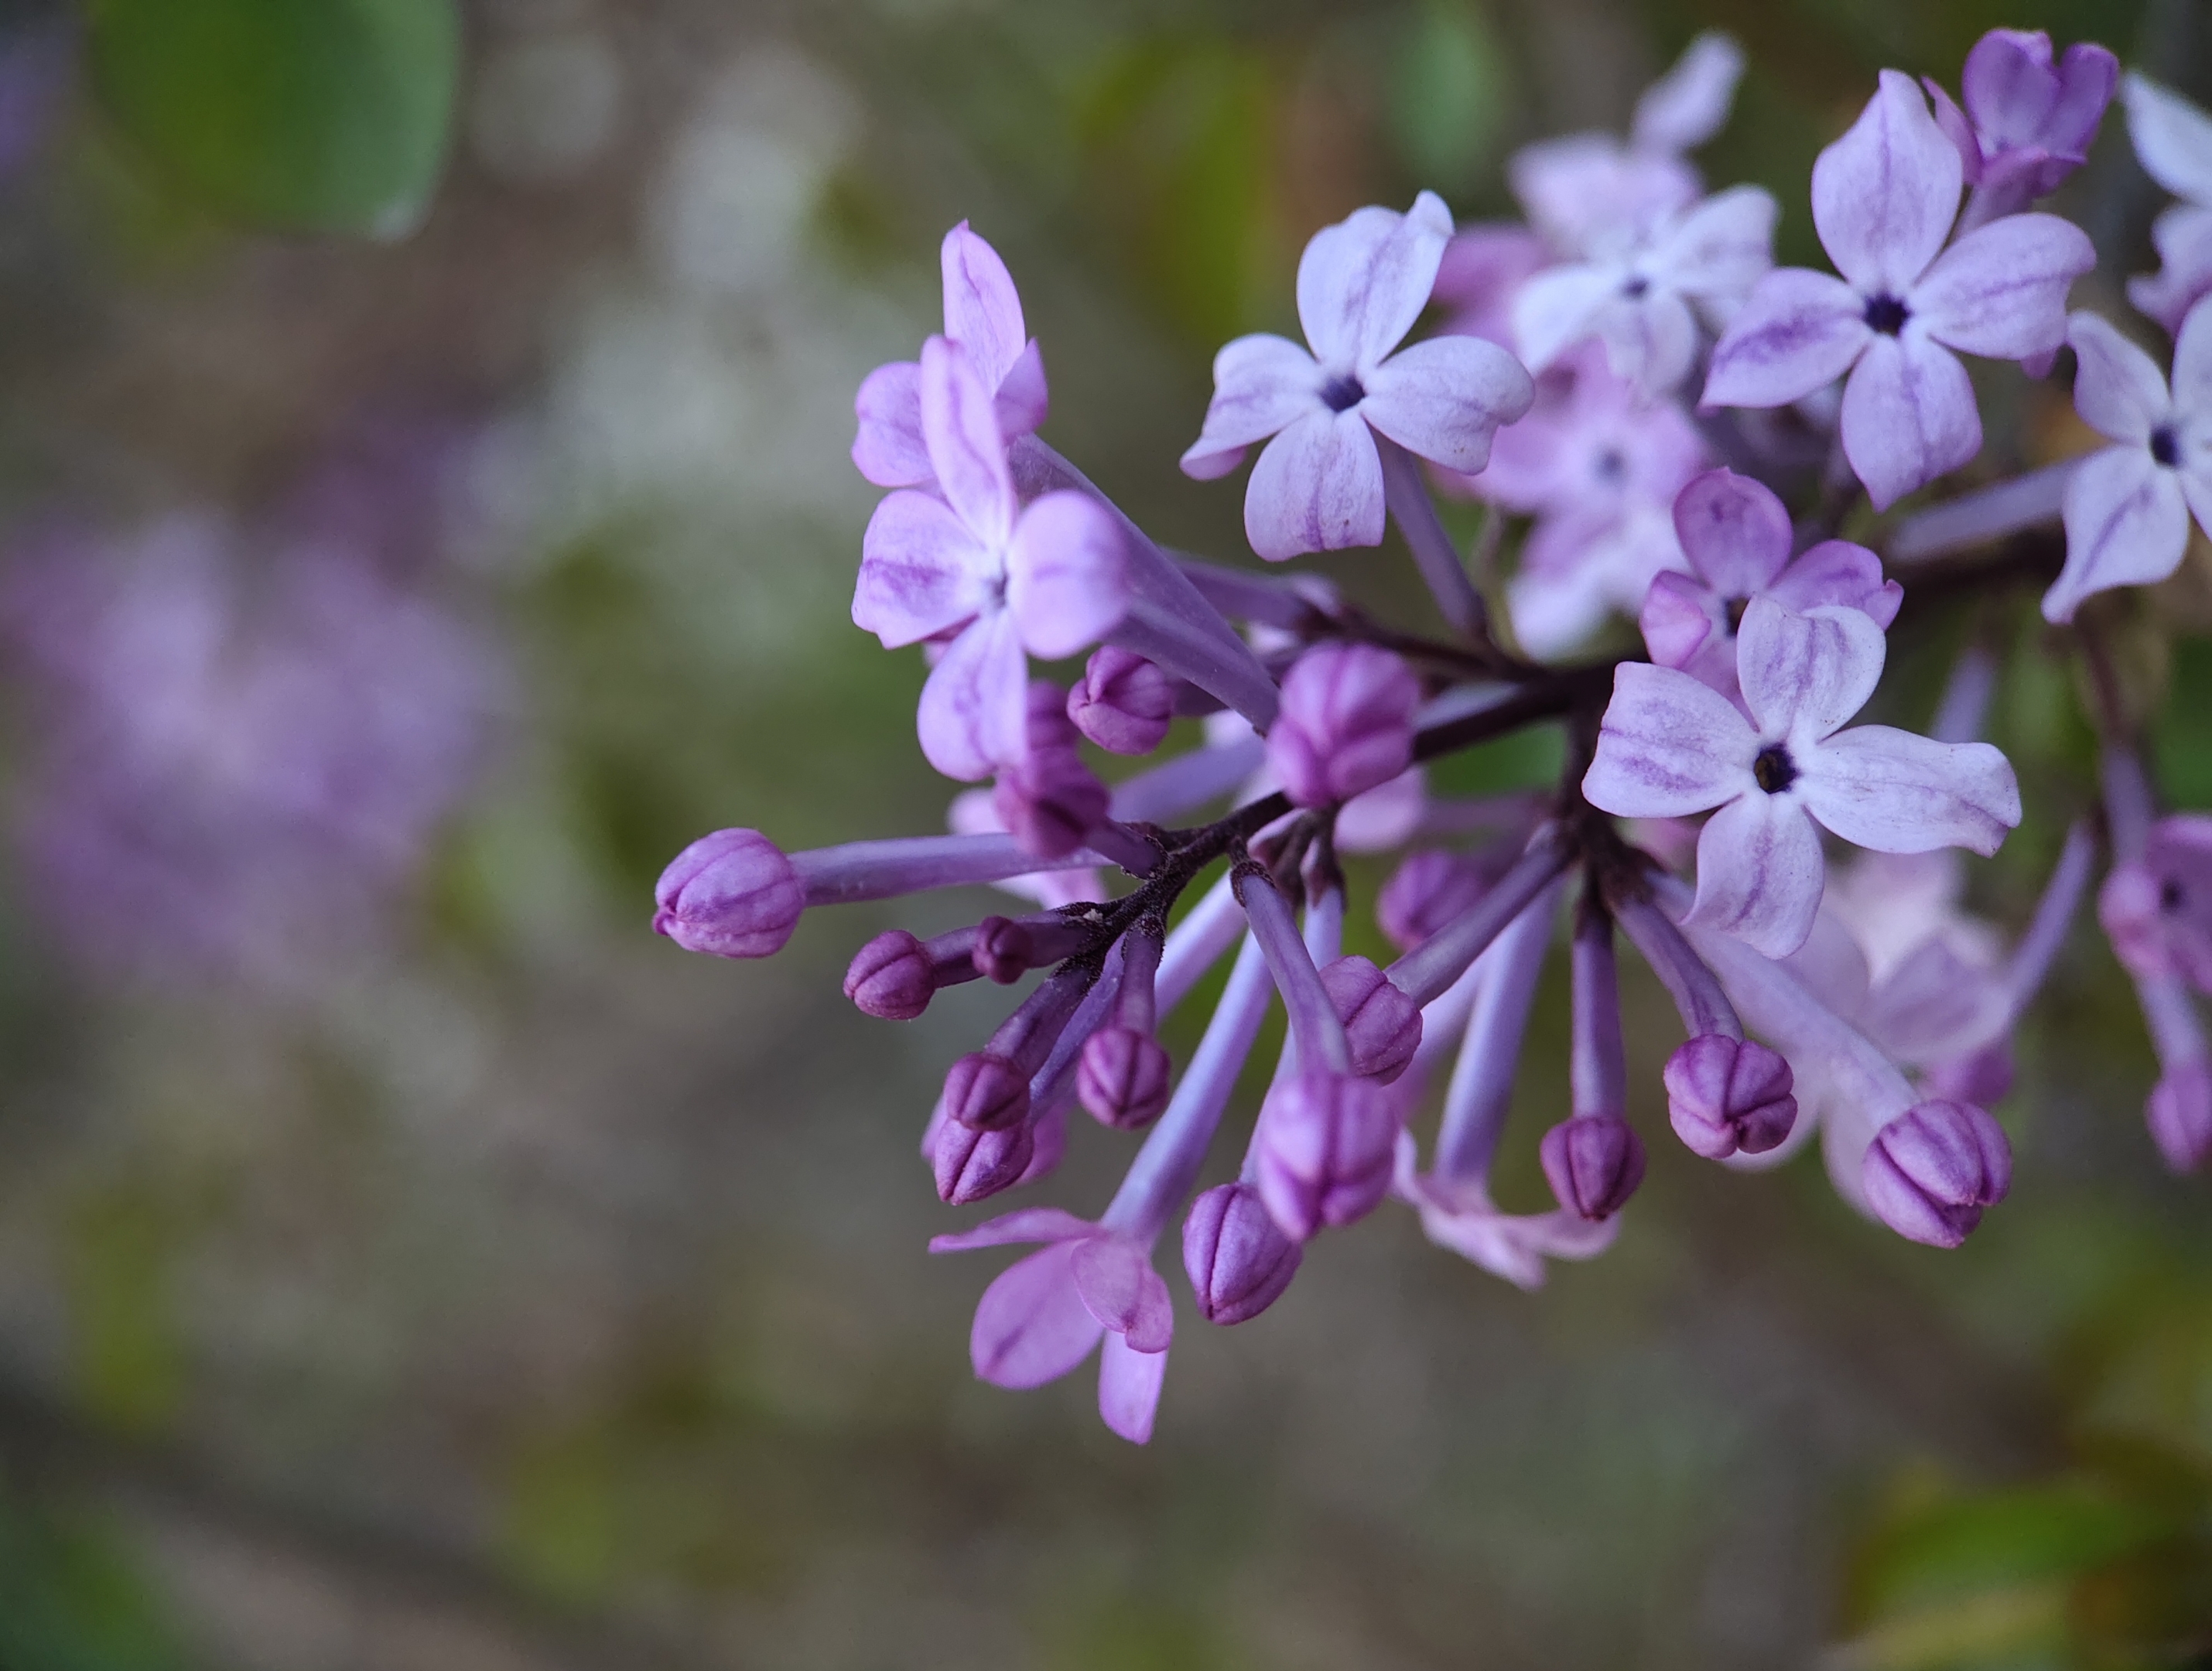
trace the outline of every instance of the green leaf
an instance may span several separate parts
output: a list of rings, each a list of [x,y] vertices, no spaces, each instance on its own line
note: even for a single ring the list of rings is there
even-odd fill
[[[270,227],[398,238],[421,223],[447,152],[459,59],[459,27],[452,0],[90,0],[90,57],[93,83],[106,110],[153,167],[223,214]]]

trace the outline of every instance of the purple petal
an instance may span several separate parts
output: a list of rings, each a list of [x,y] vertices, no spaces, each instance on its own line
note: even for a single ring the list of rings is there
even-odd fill
[[[945,335],[966,349],[983,387],[995,393],[1024,354],[1027,335],[1018,295],[1010,273],[997,252],[963,222],[946,234],[940,249],[944,295]]]
[[[982,382],[965,350],[950,339],[933,336],[924,345],[921,364],[921,400],[923,433],[938,484],[953,509],[987,546],[1001,550],[1010,533],[1017,504],[990,387]]]
[[[2110,448],[2081,463],[2067,483],[2063,511],[2067,550],[2064,568],[2041,602],[2044,617],[2053,623],[2069,622],[2082,601],[2095,593],[2124,586],[2149,584],[2166,578],[2179,566],[2188,544],[2189,510],[2175,473],[2159,468],[2143,447],[2130,446]]]
[[[855,466],[868,482],[885,488],[912,487],[932,480],[933,474],[921,433],[918,362],[891,362],[875,368],[863,381],[854,399],[858,430],[850,453]]]
[[[1961,95],[1978,129],[2009,147],[2039,142],[2058,93],[2058,79],[2052,67],[2051,43],[2047,33],[1999,28],[1984,34],[1968,52],[1961,75]]]
[[[1627,817],[1680,817],[1707,810],[1753,787],[1750,770],[1759,741],[1733,704],[1688,675],[1667,668],[1625,662],[1617,668],[1613,696],[1603,716],[1598,743],[1582,788],[1588,801],[1604,811]]]
[[[1846,383],[1841,413],[1841,432],[1846,456],[1877,509],[1884,509],[1905,494],[1971,460],[1981,449],[1982,432],[1972,384],[1961,363],[1947,349],[1909,333],[1900,337],[1875,336]]]
[[[1965,183],[1975,186],[1982,182],[1984,164],[1980,144],[1971,121],[1939,82],[1923,76],[1921,82],[1932,101],[1934,118],[1939,129],[1959,153]]]
[[[1483,470],[1488,460],[1493,435],[1500,424],[1515,422],[1527,412],[1534,398],[1534,384],[1520,363],[1501,349],[1477,337],[1450,336],[1416,343],[1392,356],[1368,375],[1359,413],[1375,428],[1420,458],[1468,474]]]
[[[1666,239],[1654,256],[1651,265],[1676,291],[1703,298],[1734,299],[1744,296],[1772,266],[1771,241],[1778,210],[1771,195],[1757,186],[1741,185],[1716,194],[1698,206]]]
[[[2212,308],[2194,305],[2177,334],[2172,368],[2172,389],[2175,407],[2195,416],[2212,411]]]
[[[1048,415],[1048,392],[1039,345],[1033,340],[1028,343],[996,390],[994,405],[1002,436],[1009,441],[1040,429]]]
[[[949,629],[972,617],[991,600],[1000,562],[943,501],[927,493],[903,489],[891,493],[878,504],[866,532],[851,614],[856,625],[878,635],[886,648],[902,647]]]
[[[1654,398],[1671,392],[1688,374],[1696,357],[1699,327],[1687,301],[1672,290],[1654,287],[1640,300],[1619,299],[1599,313],[1597,331],[1605,346],[1608,366],[1614,374],[1632,384],[1643,398]]]
[[[1823,605],[1806,613],[1794,613],[1770,598],[1756,598],[1744,611],[1737,638],[1738,675],[1745,702],[1765,738],[1790,738],[1795,752],[1832,733],[1863,708],[1880,680],[1887,653],[1883,629],[1857,610]]]
[[[2119,64],[2109,49],[2094,42],[2078,42],[2066,49],[2059,68],[2060,89],[2041,130],[2044,144],[2055,154],[2078,159],[2085,157],[2118,84]]]
[[[1789,513],[1771,490],[1756,480],[1722,468],[1698,476],[1676,497],[1672,514],[1684,554],[1713,591],[1725,598],[1745,599],[1765,589],[1787,565],[1794,536]]]
[[[2199,207],[2212,207],[2212,118],[2191,103],[2136,73],[2127,75],[2124,85],[2129,128],[2136,153],[2145,172],[2166,190]]]
[[[997,609],[970,623],[950,646],[925,684],[917,712],[917,729],[924,756],[939,772],[959,781],[974,781],[991,775],[999,766],[1020,758],[1025,733],[1027,667],[1014,620],[1009,611]]]
[[[1003,1214],[968,1230],[934,1237],[928,1244],[931,1253],[965,1251],[995,1246],[1030,1243],[1052,1243],[1096,1237],[1100,1233],[1098,1225],[1055,1207],[1030,1207]]]
[[[1718,133],[1727,120],[1745,60],[1741,47],[1727,33],[1710,29],[1693,39],[1674,66],[1638,99],[1631,131],[1632,143],[1640,149],[1677,153],[1698,148]]]
[[[1059,659],[1099,641],[1124,618],[1129,602],[1121,532],[1111,515],[1090,495],[1071,489],[1044,495],[1023,509],[1013,532],[1008,558],[1006,605],[1019,627],[1022,641],[1030,653],[1047,659]]]
[[[1648,150],[1629,152],[1611,135],[1585,132],[1525,145],[1508,162],[1509,184],[1535,227],[1559,250],[1574,257],[1639,238],[1646,230],[1692,204],[1701,193],[1697,172],[1676,156]]]
[[[1839,732],[1796,761],[1804,806],[1828,829],[1853,844],[1883,853],[1913,854],[1962,846],[1988,857],[2020,822],[2021,811],[2017,780],[2003,753],[1987,743],[1944,744],[1885,726],[1866,726]]]
[[[2076,312],[2068,321],[2068,339],[2076,352],[2078,367],[2073,395],[2078,413],[2097,432],[2112,441],[2140,447],[2147,443],[2153,428],[2168,416],[2172,407],[2166,380],[2150,356],[2099,315]]]
[[[1244,522],[1253,550],[1263,558],[1279,562],[1314,551],[1381,544],[1384,530],[1384,495],[1380,459],[1372,434],[1357,410],[1331,414],[1324,407],[1300,419],[1267,444],[1248,480]]]
[[[1651,660],[1662,667],[1686,669],[1717,629],[1724,631],[1724,621],[1719,612],[1721,599],[1701,581],[1691,576],[1669,572],[1657,576],[1652,582],[1638,623]]]
[[[2183,320],[2197,301],[2212,289],[2212,211],[2176,204],[2160,214],[2152,226],[2152,241],[2163,264],[2158,275],[2131,277],[2125,287],[2129,301],[2139,312],[2154,319],[2171,335],[2178,335]]]
[[[1048,1383],[1077,1367],[1097,1343],[1104,1330],[1083,1303],[1073,1279],[1072,1261],[1079,1243],[1060,1241],[1024,1258],[996,1278],[979,1301],[971,1331],[971,1361],[978,1378],[1001,1387],[1023,1390]]]
[[[1822,605],[1837,605],[1859,611],[1885,629],[1894,621],[1901,604],[1904,588],[1896,581],[1884,580],[1881,558],[1867,548],[1845,541],[1830,539],[1813,547],[1793,562],[1767,590],[1767,595],[1789,608],[1801,612]]]
[[[1406,215],[1371,206],[1314,235],[1302,256],[1297,278],[1297,301],[1302,325],[1316,359],[1336,370],[1369,371],[1402,340],[1428,302],[1446,243],[1454,232],[1449,211],[1433,192],[1423,191]]]
[[[1322,370],[1306,349],[1277,335],[1256,334],[1234,339],[1218,352],[1212,367],[1216,390],[1208,408],[1201,434],[1180,460],[1182,471],[1195,479],[1213,479],[1234,469],[1249,447],[1281,431],[1305,416],[1326,410],[1320,399]]]
[[[2095,250],[2081,229],[2054,216],[2030,213],[2003,216],[1968,234],[1942,254],[1911,293],[1908,305],[1930,336],[1960,351],[2020,361],[2053,349],[2066,341],[2065,296],[2073,280],[2094,268]]]
[[[1958,213],[1963,173],[1958,152],[1935,124],[1918,85],[1900,71],[1882,70],[1879,89],[1852,128],[1819,155],[1812,173],[1812,213],[1821,242],[1844,277],[1866,295],[1904,296],[1941,250]]]
[[[1540,374],[1566,350],[1593,333],[1600,313],[1620,295],[1620,281],[1614,271],[1590,264],[1557,266],[1532,276],[1515,295],[1510,309],[1515,346],[1528,369]]]
[[[1864,320],[1864,302],[1850,286],[1827,275],[1795,268],[1777,270],[1762,278],[1715,348],[1700,404],[1705,407],[1771,407],[1790,404],[1826,386],[1851,368],[1874,334]]]
[[[1764,793],[1754,788],[1716,812],[1699,833],[1696,897],[1687,921],[1736,936],[1769,958],[1787,957],[1802,945],[1811,933],[1824,887],[1824,866],[1818,835],[1804,807],[1791,795]]]
[[[1146,1444],[1152,1436],[1167,1362],[1166,1351],[1147,1352],[1137,1350],[1120,1334],[1109,1334],[1101,1352],[1099,1405],[1101,1419],[1115,1435],[1135,1444]]]
[[[1542,239],[1522,226],[1491,223],[1462,228],[1447,246],[1433,289],[1432,301],[1450,312],[1438,330],[1447,333],[1475,335],[1509,349],[1513,345],[1508,310],[1523,282],[1551,264],[1554,258]]]
[[[1164,1281],[1152,1267],[1144,1249],[1123,1236],[1109,1235],[1091,1237],[1074,1249],[1072,1267],[1078,1291],[1092,1316],[1111,1332],[1127,1337],[1130,1346],[1142,1353],[1165,1352],[1172,1334],[1172,1306]]]

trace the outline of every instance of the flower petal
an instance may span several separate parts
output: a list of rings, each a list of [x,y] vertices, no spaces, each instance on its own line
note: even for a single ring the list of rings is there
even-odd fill
[[[1167,1352],[1138,1351],[1122,1336],[1109,1333],[1101,1354],[1098,1407],[1103,1422],[1117,1436],[1133,1443],[1146,1444],[1152,1436],[1167,1362]]]
[[[1686,376],[1696,357],[1698,324],[1687,301],[1674,292],[1655,287],[1638,301],[1621,297],[1598,315],[1598,333],[1605,346],[1609,369],[1635,386],[1641,398],[1650,400],[1671,392]]]
[[[2095,250],[2081,229],[2053,215],[2026,213],[2003,216],[1966,234],[1942,253],[1911,291],[1908,304],[1931,337],[1960,351],[2018,361],[2055,349],[2066,340],[2065,301],[2070,283],[2095,266]]]
[[[2172,368],[2172,390],[2174,407],[2200,422],[2212,416],[2212,309],[2196,304],[2185,317],[2176,338]]]
[[[1717,630],[1725,630],[1717,616],[1719,600],[1711,588],[1693,576],[1663,572],[1652,581],[1638,619],[1638,626],[1652,662],[1665,668],[1686,668]]]
[[[1327,410],[1318,396],[1323,379],[1319,366],[1304,349],[1282,337],[1261,333],[1236,338],[1218,350],[1212,367],[1216,387],[1200,437],[1182,456],[1180,467],[1196,480],[1213,479],[1236,468],[1247,447],[1280,431],[1306,415]]]
[[[1798,750],[1799,787],[1805,806],[1821,824],[1847,842],[1882,853],[1923,853],[1946,847],[1964,847],[1986,856],[1994,853],[2022,816],[2016,778],[2003,753],[1988,743],[1945,744],[1888,726],[1866,726],[1838,732],[1814,750]]]
[[[2079,361],[2073,395],[2078,413],[2097,432],[2112,441],[2141,447],[2147,443],[2153,428],[2169,416],[2172,405],[2166,380],[2149,355],[2099,315],[2084,312],[2069,316],[2068,338]]]
[[[1664,238],[1650,261],[1651,270],[1680,294],[1702,298],[1730,298],[1744,296],[1772,266],[1771,240],[1779,209],[1771,195],[1757,186],[1739,185],[1707,197]]]
[[[953,641],[927,679],[918,707],[917,729],[924,756],[936,770],[958,781],[975,781],[1020,757],[1025,737],[1027,667],[1013,617],[1006,610],[993,610],[969,624]]]
[[[1094,1317],[1114,1334],[1127,1336],[1129,1346],[1142,1353],[1165,1352],[1172,1334],[1172,1306],[1165,1283],[1153,1267],[1145,1250],[1126,1237],[1109,1234],[1091,1237],[1075,1247],[1071,1265],[1079,1293]]]
[[[1909,331],[1900,337],[1875,336],[1846,383],[1841,413],[1841,432],[1846,457],[1878,511],[1936,477],[1971,460],[1981,449],[1982,432],[1971,381],[1960,361],[1945,348]]]
[[[954,510],[985,544],[1001,550],[1011,531],[1017,503],[1007,462],[1006,445],[994,407],[994,390],[981,380],[967,350],[947,337],[933,337],[924,343],[921,363],[921,408],[923,434],[938,485]]]
[[[1963,174],[1959,154],[1934,122],[1921,89],[1907,75],[1885,69],[1878,90],[1849,131],[1821,152],[1814,167],[1811,186],[1813,217],[1822,243],[1841,274],[1864,295],[1903,296],[1940,252],[1958,213]]]
[[[1340,223],[1322,229],[1309,242],[1300,261],[1297,281],[1297,309],[1305,334],[1316,358],[1331,368],[1365,372],[1379,362],[1407,335],[1429,300],[1445,245],[1454,232],[1449,211],[1434,193],[1424,191],[1406,215],[1377,207],[1362,208]]]
[[[999,561],[944,501],[927,493],[902,489],[881,500],[866,528],[852,610],[854,624],[878,635],[887,649],[899,647],[941,633],[972,617],[989,602],[998,575]]]
[[[1077,1367],[1097,1343],[1103,1328],[1084,1305],[1073,1275],[1072,1259],[1079,1242],[1058,1242],[1022,1260],[995,1278],[979,1301],[971,1331],[971,1361],[978,1378],[1001,1387],[1023,1390],[1048,1383]]]
[[[1567,349],[1592,334],[1599,313],[1620,295],[1621,278],[1616,270],[1587,264],[1551,268],[1529,278],[1513,296],[1510,311],[1515,345],[1528,370],[1540,374]]]
[[[914,486],[931,481],[933,474],[921,430],[919,366],[915,362],[886,363],[868,374],[854,398],[857,430],[850,455],[863,477],[875,485],[890,488]]]
[[[1836,731],[1864,706],[1880,680],[1887,653],[1883,630],[1859,610],[1822,606],[1800,615],[1766,597],[1754,598],[1744,611],[1737,637],[1738,676],[1746,702],[1765,739],[1790,741],[1794,755]]]
[[[2126,292],[2130,304],[2174,337],[2194,304],[2212,289],[2212,211],[2178,203],[2160,214],[2152,227],[2152,240],[2163,264],[2156,276],[2137,276],[2127,281]]]
[[[1760,482],[1723,468],[1703,473],[1685,488],[1674,503],[1673,518],[1683,552],[1712,590],[1724,598],[1745,599],[1764,590],[1787,565],[1794,537],[1790,518],[1778,497]]]
[[[1439,337],[1409,345],[1369,374],[1358,413],[1375,428],[1423,459],[1469,474],[1486,467],[1497,428],[1523,416],[1534,399],[1533,382],[1521,364],[1502,349],[1474,337]]]
[[[2125,445],[2098,453],[2077,466],[2066,484],[2063,513],[2067,548],[2064,568],[2041,602],[2045,618],[2054,623],[2069,622],[2081,603],[2092,594],[2124,586],[2149,584],[2166,578],[2179,567],[2187,547],[2189,515],[2182,489],[2174,474],[2158,466],[2143,447]]]
[[[2212,118],[2191,103],[2135,72],[2125,76],[2123,87],[2130,137],[2143,170],[2169,191],[2200,207],[2212,208]]]
[[[1323,407],[1298,420],[1267,444],[1249,478],[1245,505],[1245,527],[1255,552],[1270,561],[1281,561],[1309,552],[1380,544],[1384,532],[1384,496],[1380,459],[1370,428],[1357,410],[1332,414]]]
[[[1589,804],[1620,816],[1647,817],[1680,817],[1711,808],[1753,787],[1750,771],[1759,742],[1741,714],[1724,698],[1684,672],[1635,663],[1623,663],[1616,669],[1614,694],[1603,716],[1596,749],[1582,788]]]
[[[1111,515],[1089,495],[1072,489],[1041,495],[1024,509],[1014,528],[1008,560],[1006,603],[1020,629],[1022,641],[1031,654],[1055,660],[1098,641],[1124,618],[1129,602],[1121,531]]]
[[[1805,809],[1793,794],[1766,794],[1754,788],[1716,812],[1699,833],[1696,897],[1686,921],[1735,935],[1771,959],[1787,957],[1803,945],[1811,933],[1824,886],[1824,865],[1817,833]]]
[[[1814,546],[1794,561],[1766,590],[1766,595],[1791,610],[1802,612],[1823,605],[1838,605],[1861,611],[1885,629],[1896,619],[1904,592],[1899,582],[1884,580],[1881,558],[1869,549],[1844,540],[1828,540]]]
[[[1042,428],[1048,414],[1048,392],[1039,346],[1034,339],[1028,343],[996,389],[994,404],[1002,436],[1009,441]]]
[[[1975,186],[1982,182],[1984,165],[1978,138],[1970,120],[1940,83],[1924,76],[1921,82],[1929,97],[1936,125],[1960,155],[1965,183]]]
[[[1850,286],[1830,276],[1803,269],[1778,269],[1761,279],[1714,349],[1701,405],[1763,408],[1786,404],[1819,390],[1850,369],[1874,334],[1864,320],[1864,302]]]
[[[1029,1207],[1003,1214],[963,1231],[939,1235],[932,1238],[928,1249],[933,1253],[965,1251],[995,1246],[1028,1243],[1050,1243],[1090,1237],[1100,1234],[1098,1225],[1056,1207]]]
[[[1631,131],[1631,143],[1639,149],[1678,153],[1698,148],[1715,136],[1726,123],[1744,64],[1743,51],[1729,35],[1716,29],[1697,35],[1668,73],[1646,88],[1636,104]]]
[[[984,386],[994,393],[1023,354],[1027,337],[1018,295],[1006,266],[994,248],[962,222],[945,235],[939,251],[944,293],[945,335],[965,347]]]

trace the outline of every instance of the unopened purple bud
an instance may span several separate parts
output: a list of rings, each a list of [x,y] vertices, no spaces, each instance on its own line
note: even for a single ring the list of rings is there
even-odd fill
[[[1140,1130],[1158,1118],[1169,1099],[1171,1065],[1168,1054],[1154,1037],[1129,1027],[1112,1026],[1093,1034],[1085,1043],[1079,1069],[1078,1092],[1084,1107],[1103,1124],[1122,1130]]]
[[[1601,1221],[1618,1212],[1635,1193],[1645,1174],[1646,1155],[1641,1139],[1622,1118],[1605,1113],[1577,1115],[1552,1127],[1540,1141],[1540,1156],[1546,1176],[1560,1206],[1590,1221]]]
[[[1079,751],[1077,730],[1067,716],[1066,698],[1051,681],[1036,680],[1028,687],[1025,740],[1020,760],[1002,769],[994,791],[994,807],[1001,821],[1023,848],[1042,858],[1058,858],[1079,849],[1088,829],[1105,817],[1111,796],[1084,763]]]
[[[1035,1134],[1028,1122],[1000,1130],[981,1132],[956,1120],[947,1120],[939,1131],[931,1158],[939,1198],[950,1205],[965,1205],[989,1198],[1023,1180],[1035,1155]]]
[[[1419,684],[1404,661],[1390,652],[1364,644],[1324,643],[1307,652],[1290,670],[1283,683],[1279,714],[1267,737],[1267,760],[1293,804],[1311,807],[1341,803],[1399,776],[1411,763],[1414,712],[1420,697]]]
[[[2002,1200],[2009,1189],[2012,1162],[2008,1141],[1996,1121],[1980,1107],[1960,1102],[1932,1100],[1917,1105],[1881,1128],[1865,1152],[1861,1176],[1868,1204],[1886,1225],[1909,1239],[1938,1248],[1957,1248],[1979,1223],[1983,1209]]]
[[[1790,1064],[1777,1053],[1757,1042],[1707,1033],[1686,1042],[1672,1054],[1662,1072],[1672,1126],[1684,1145],[1703,1158],[1717,1160],[1736,1152],[1761,1153],[1778,1146],[1793,1129],[1798,1112]]]
[[[2191,1173],[2201,1168],[2212,1153],[2212,1070],[2200,1059],[2166,1072],[2152,1091],[2145,1110],[2149,1130],[2168,1166],[2177,1173]]]
[[[1286,1289],[1302,1261],[1301,1246],[1283,1235],[1255,1188],[1241,1182],[1219,1186],[1200,1195],[1193,1204],[1182,1230],[1184,1263],[1200,1314],[1216,1325],[1228,1326],[1250,1320],[1268,1308]]]
[[[1024,1121],[1030,1106],[1030,1076],[1018,1064],[993,1052],[981,1050],[958,1059],[948,1071],[944,1089],[944,1106],[953,1121],[980,1131],[1000,1131]]]
[[[1480,902],[1489,885],[1479,866],[1469,857],[1443,849],[1430,848],[1410,853],[1381,890],[1376,901],[1377,919],[1385,934],[1402,951],[1409,951]]]
[[[1322,1072],[1309,1072],[1279,1083],[1269,1091],[1258,1127],[1256,1182],[1262,1200],[1279,1228],[1294,1241],[1304,1242],[1323,1227],[1351,1224],[1374,1209],[1389,1188],[1399,1126],[1401,1102],[1374,1080]]]
[[[1067,695],[1066,714],[1084,736],[1110,752],[1133,756],[1150,753],[1166,737],[1175,712],[1176,682],[1147,659],[1109,644],[1092,652],[1082,677]]]
[[[1339,957],[1320,971],[1322,984],[1344,1027],[1352,1072],[1388,1085],[1402,1074],[1421,1042],[1423,1026],[1420,1010],[1371,961],[1361,955]]]
[[[726,829],[702,837],[684,848],[665,870],[657,884],[653,929],[690,951],[732,958],[771,956],[786,944],[803,912],[806,897],[801,880],[787,856],[757,830]]]
[[[882,1019],[910,1020],[924,1013],[937,987],[929,957],[921,940],[903,929],[893,929],[876,937],[860,948],[849,966],[843,982],[843,994],[865,1013]]]

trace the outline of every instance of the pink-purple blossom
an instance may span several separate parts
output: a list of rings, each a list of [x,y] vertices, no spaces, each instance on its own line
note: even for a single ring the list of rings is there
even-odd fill
[[[2084,161],[2118,81],[2118,62],[2109,50],[2093,43],[2075,43],[2055,63],[2052,43],[2045,32],[1998,28],[1988,32],[1968,53],[1961,76],[1961,101],[1955,104],[1937,81],[1923,77],[1938,125],[1959,151],[1966,183],[1983,204],[1982,221],[2016,211],[2029,202],[2052,193]]]

